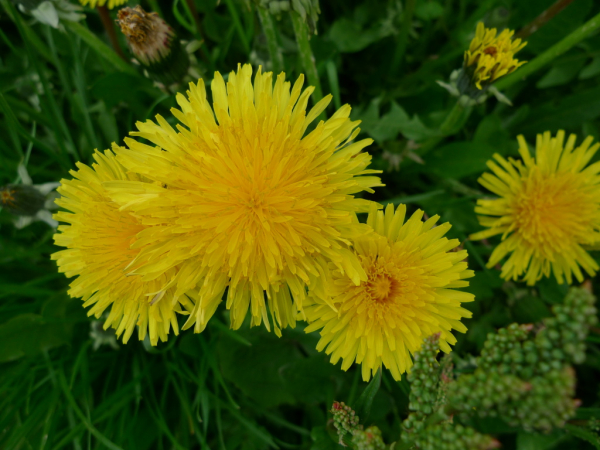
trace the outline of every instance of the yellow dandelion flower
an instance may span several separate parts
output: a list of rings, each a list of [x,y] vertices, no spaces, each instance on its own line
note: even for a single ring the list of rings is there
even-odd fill
[[[140,245],[146,245],[136,259],[139,273],[149,280],[181,264],[176,283],[178,295],[198,286],[195,307],[184,329],[193,325],[196,332],[203,331],[227,288],[226,307],[231,310],[231,327],[238,329],[250,309],[253,326],[263,323],[270,330],[268,314],[270,309],[276,334],[282,327],[294,325],[308,286],[317,295],[324,295],[323,284],[330,261],[357,284],[367,277],[348,247],[349,239],[363,232],[365,226],[352,221],[356,211],[368,211],[372,202],[355,198],[355,194],[381,184],[377,176],[358,176],[377,172],[366,169],[372,157],[362,151],[372,140],[350,143],[359,132],[358,122],[349,120],[351,107],[344,105],[328,121],[321,121],[309,132],[309,126],[325,109],[332,98],[328,96],[316,104],[307,114],[306,109],[313,87],[302,90],[303,76],[291,87],[282,72],[273,86],[272,74],[258,71],[252,84],[252,68],[246,65],[229,74],[227,85],[218,71],[211,85],[213,106],[208,103],[203,80],[191,85],[186,98],[179,93],[177,100],[181,110],[173,109],[172,113],[181,123],[174,130],[163,117],[157,116],[157,122],[139,123],[137,135],[157,145],[152,147],[132,139],[125,139],[129,149],[117,149],[118,157],[125,167],[169,188],[164,189],[152,184],[133,181],[108,183],[113,199],[137,215],[148,228],[140,233]]]
[[[117,162],[113,153],[107,150],[104,154],[96,152],[94,156],[95,162],[91,168],[81,163],[77,164],[79,170],[70,172],[74,179],[67,180],[63,179],[58,190],[62,197],[56,200],[57,204],[66,210],[55,214],[54,219],[67,224],[59,226],[54,238],[56,244],[67,248],[53,254],[52,259],[57,261],[60,272],[64,272],[68,278],[78,276],[70,285],[69,296],[83,298],[84,307],[92,306],[87,314],[99,318],[106,309],[110,307],[110,312],[104,324],[105,329],[111,326],[116,329],[117,337],[123,335],[123,342],[127,343],[137,324],[139,340],[143,340],[148,332],[152,345],[156,345],[159,338],[165,342],[171,327],[178,334],[176,311],[184,313],[174,296],[174,288],[163,288],[176,273],[177,268],[171,268],[154,280],[145,283],[140,276],[130,276],[128,267],[140,250],[131,248],[131,244],[136,242],[136,235],[145,229],[137,217],[120,209],[110,198],[102,184],[108,181],[119,180],[140,180],[137,176],[129,173]],[[184,295],[178,301],[192,309],[192,304]]]
[[[576,135],[571,135],[564,146],[565,132],[561,130],[553,139],[549,131],[537,136],[535,157],[532,157],[523,136],[518,136],[520,161],[494,154],[495,161],[489,161],[488,166],[494,174],[484,173],[478,182],[500,198],[479,200],[475,210],[482,225],[489,229],[471,235],[471,239],[482,239],[501,234],[502,242],[494,249],[487,267],[493,267],[510,254],[503,266],[501,276],[506,279],[518,280],[523,274],[528,285],[532,285],[544,276],[549,277],[551,270],[560,284],[565,280],[571,285],[573,273],[579,282],[584,279],[580,267],[592,277],[598,269],[598,265],[581,246],[600,241],[600,162],[586,166],[600,146],[598,143],[592,146],[592,137],[586,138],[580,146],[575,149]]]
[[[514,71],[527,62],[515,59],[514,55],[527,44],[520,39],[512,40],[514,31],[505,29],[497,37],[497,30],[485,28],[482,22],[478,22],[476,34],[470,44],[469,48],[464,55],[464,61],[465,69],[468,73],[478,89],[482,89],[482,84],[489,85],[499,78]]]
[[[331,361],[334,365],[342,358],[342,369],[346,370],[355,362],[362,365],[362,376],[366,382],[383,364],[397,381],[412,365],[411,355],[419,350],[425,337],[440,332],[440,348],[447,353],[456,340],[450,330],[467,331],[460,319],[471,317],[471,312],[461,307],[461,303],[473,301],[474,295],[454,289],[469,285],[465,279],[473,276],[473,272],[467,269],[466,250],[453,251],[459,244],[458,239],[448,240],[444,236],[451,227],[449,223],[434,227],[440,216],[435,216],[423,222],[423,211],[417,211],[405,222],[406,206],[401,204],[395,212],[393,205],[388,205],[385,212],[372,210],[369,214],[367,223],[375,232],[354,238],[354,251],[367,275],[368,279],[356,286],[349,277],[338,270],[333,271],[330,285],[331,305],[311,297],[312,303],[305,306],[305,313],[310,324],[304,331],[309,332],[320,330],[321,338],[316,349],[332,354]]]
[[[89,7],[94,8],[104,6],[106,5],[108,9],[112,9],[123,4],[129,0],[78,0],[84,6],[89,5]]]

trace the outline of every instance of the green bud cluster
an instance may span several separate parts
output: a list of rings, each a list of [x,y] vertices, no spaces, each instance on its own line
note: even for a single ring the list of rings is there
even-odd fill
[[[351,407],[346,405],[344,402],[340,402],[334,401],[330,412],[333,414],[333,421],[334,425],[337,430],[340,444],[343,444],[343,439],[346,434],[352,434],[359,426],[359,418]]]
[[[360,429],[355,429],[353,432],[352,443],[356,450],[385,450],[385,444],[382,438],[382,434],[378,427],[372,426],[364,430]]]
[[[535,334],[534,326],[514,324],[489,335],[477,363],[478,368],[473,374],[461,376],[449,389],[447,412],[469,415],[475,413],[481,417],[499,417],[512,426],[521,426],[525,429],[546,431],[561,426],[575,413],[576,403],[573,399],[575,388],[575,378],[570,363],[581,363],[585,357],[585,339],[590,327],[597,322],[593,295],[584,288],[572,288],[566,297],[564,303],[553,307],[554,317],[544,319],[542,328]]]
[[[342,402],[334,401],[330,412],[333,414],[333,423],[338,432],[339,444],[343,446],[349,445],[356,450],[385,450],[385,444],[382,438],[382,434],[378,427],[372,426],[364,429],[363,425],[359,424],[359,418],[353,409]],[[344,437],[350,434],[350,439]]]
[[[415,354],[412,368],[408,376],[408,380],[411,384],[409,409],[411,413],[403,424],[403,429],[407,432],[402,435],[419,433],[422,429],[424,420],[428,415],[432,414],[437,403],[438,395],[438,387],[440,379],[440,364],[437,362],[436,357],[439,351],[439,334],[436,334],[424,340],[421,350]]]
[[[554,316],[543,320],[538,326],[513,324],[488,335],[480,356],[476,360],[477,368],[473,374],[463,374],[454,381],[448,361],[443,358],[441,366],[436,360],[438,335],[426,339],[421,350],[415,354],[413,368],[407,379],[411,382],[409,416],[403,423],[402,441],[411,448],[436,450],[455,449],[487,449],[497,447],[497,441],[461,424],[475,416],[499,418],[511,426],[517,426],[529,431],[548,431],[562,426],[574,415],[578,402],[573,399],[575,392],[575,374],[571,364],[584,362],[585,354],[585,341],[590,327],[596,323],[595,297],[586,288],[571,288],[563,303],[552,308]]]
[[[471,428],[447,422],[428,427],[425,432],[420,434],[415,441],[416,448],[423,450],[486,450],[500,447],[498,441],[489,436],[477,432]]]

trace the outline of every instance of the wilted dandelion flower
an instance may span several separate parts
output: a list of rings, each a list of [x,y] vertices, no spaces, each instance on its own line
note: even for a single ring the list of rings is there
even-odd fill
[[[169,188],[136,181],[108,183],[112,197],[149,227],[139,234],[139,245],[144,245],[136,259],[137,272],[150,280],[179,265],[177,293],[183,293],[198,286],[195,307],[185,328],[195,324],[195,332],[202,332],[226,290],[232,328],[239,328],[250,309],[253,326],[263,323],[269,328],[268,309],[271,313],[276,334],[283,327],[294,324],[308,286],[317,295],[324,295],[323,284],[330,261],[356,284],[367,278],[357,259],[347,248],[350,238],[361,233],[366,226],[353,222],[354,212],[368,210],[371,202],[354,198],[355,194],[381,184],[378,177],[360,175],[376,172],[367,170],[371,156],[360,151],[373,141],[369,139],[349,144],[358,133],[357,124],[349,119],[350,107],[345,105],[329,119],[308,131],[309,126],[324,110],[332,98],[328,95],[306,114],[306,109],[313,87],[302,90],[303,76],[291,88],[282,72],[273,87],[272,73],[257,73],[253,85],[251,67],[246,65],[230,73],[227,84],[218,72],[211,84],[213,107],[207,102],[204,81],[189,85],[188,98],[180,94],[176,98],[182,110],[172,109],[173,114],[181,123],[175,131],[161,116],[154,122],[140,123],[136,134],[158,146],[152,147],[131,139],[125,140],[130,150],[118,150],[119,160],[129,169]]]
[[[457,239],[449,240],[443,237],[452,225],[447,223],[434,227],[440,216],[434,216],[423,222],[423,211],[417,211],[404,223],[406,207],[401,204],[395,212],[393,205],[388,205],[385,212],[372,210],[369,214],[367,223],[375,232],[354,238],[354,251],[369,278],[356,286],[349,277],[338,270],[334,270],[329,288],[332,296],[330,305],[318,300],[304,307],[309,324],[305,332],[320,330],[321,338],[316,349],[332,354],[331,361],[334,365],[342,358],[342,369],[346,370],[355,362],[362,365],[362,375],[365,382],[383,365],[390,370],[396,381],[412,366],[411,354],[419,350],[425,337],[440,332],[439,347],[447,353],[456,341],[451,330],[467,331],[460,319],[471,317],[471,312],[461,307],[461,303],[474,300],[474,295],[454,289],[469,285],[465,279],[473,276],[473,272],[467,269],[466,250],[453,251],[459,244]]]
[[[481,239],[500,234],[503,241],[494,249],[487,267],[497,265],[505,256],[510,255],[502,267],[502,278],[516,280],[523,276],[528,285],[532,285],[544,276],[549,276],[552,271],[559,283],[572,283],[572,274],[580,281],[584,280],[581,268],[591,276],[598,270],[598,265],[581,246],[600,241],[600,163],[587,165],[600,146],[598,143],[592,146],[592,136],[586,138],[580,146],[575,149],[576,135],[571,135],[564,146],[565,132],[560,130],[554,139],[549,132],[537,136],[535,157],[532,157],[523,136],[518,137],[521,161],[494,155],[496,162],[489,161],[488,166],[494,174],[484,173],[478,182],[500,197],[495,199],[478,201],[475,211],[480,215],[479,222],[488,229],[471,235],[471,239]]]
[[[498,36],[495,28],[491,29],[485,28],[484,23],[478,23],[475,36],[471,42],[469,48],[464,55],[464,69],[472,81],[478,89],[482,89],[482,86],[491,84],[499,78],[512,72],[527,62],[515,59],[514,55],[527,44],[520,39],[512,40],[514,31],[505,29]]]
[[[108,6],[108,9],[112,9],[123,4],[129,0],[78,0],[84,6],[88,5],[92,8],[104,6]]]
[[[126,7],[119,10],[117,20],[131,50],[138,61],[159,81],[168,84],[180,81],[187,72],[189,67],[189,58],[176,36],[171,26],[166,23],[157,13],[144,11],[138,4],[135,8]]]
[[[80,163],[77,171],[70,171],[74,179],[62,180],[58,192],[63,196],[55,202],[69,212],[62,211],[55,214],[54,219],[68,224],[59,226],[54,238],[56,244],[67,248],[53,254],[52,259],[56,260],[60,271],[70,278],[77,276],[70,284],[69,295],[84,299],[84,307],[92,306],[87,314],[99,318],[106,309],[111,308],[104,324],[105,329],[111,326],[116,329],[117,337],[123,335],[123,343],[127,342],[137,324],[139,340],[143,340],[148,332],[152,345],[156,345],[159,338],[165,342],[171,327],[179,334],[175,311],[183,312],[174,296],[174,288],[165,288],[169,280],[175,276],[177,268],[170,268],[154,280],[146,282],[139,276],[129,276],[132,269],[128,267],[140,250],[130,248],[136,241],[136,235],[145,229],[139,219],[128,212],[118,210],[119,206],[109,198],[103,184],[108,181],[119,180],[141,180],[136,175],[128,173],[116,160],[112,151],[94,154],[95,164],[90,167]],[[178,298],[181,303],[193,306],[184,295]]]

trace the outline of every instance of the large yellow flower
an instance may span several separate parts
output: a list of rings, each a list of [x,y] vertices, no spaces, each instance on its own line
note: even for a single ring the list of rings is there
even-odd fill
[[[482,89],[482,84],[489,85],[499,78],[512,72],[527,62],[515,59],[514,55],[526,45],[526,42],[521,42],[521,39],[511,40],[515,31],[505,29],[497,37],[497,29],[487,29],[481,21],[477,26],[476,34],[471,43],[469,48],[464,55],[464,64],[472,79],[478,89]]]
[[[92,8],[98,7],[107,5],[108,9],[112,9],[123,4],[127,2],[129,0],[79,0],[82,5],[84,6],[88,5]]]
[[[433,334],[440,332],[439,346],[447,353],[456,340],[451,331],[465,332],[466,328],[459,320],[472,316],[469,311],[461,307],[461,303],[473,301],[474,295],[454,289],[469,285],[465,279],[473,276],[473,272],[467,269],[466,250],[453,251],[459,244],[458,239],[450,240],[443,237],[452,225],[448,223],[435,227],[439,215],[422,222],[423,212],[417,210],[405,224],[406,206],[401,204],[395,212],[392,205],[388,205],[385,212],[372,210],[369,214],[367,223],[374,231],[354,239],[354,250],[368,278],[357,286],[348,276],[338,270],[333,271],[329,288],[332,296],[330,304],[311,297],[312,304],[305,306],[305,313],[310,324],[304,331],[309,332],[320,330],[321,338],[316,349],[331,355],[333,365],[343,358],[342,369],[346,370],[355,362],[362,365],[362,375],[365,382],[383,365],[389,369],[396,380],[412,365],[411,355],[419,350],[424,339]]]
[[[330,119],[309,129],[331,100],[329,95],[306,114],[306,107],[313,88],[302,90],[303,76],[291,88],[282,72],[273,87],[272,73],[257,72],[253,85],[251,67],[246,65],[230,73],[227,84],[218,72],[211,84],[213,107],[208,103],[203,80],[189,86],[188,99],[179,93],[177,100],[182,110],[172,109],[173,114],[181,123],[175,131],[160,115],[155,122],[138,123],[138,135],[157,145],[152,147],[132,139],[125,139],[129,149],[116,150],[123,165],[166,187],[134,181],[108,183],[112,196],[126,210],[134,212],[148,228],[139,233],[139,246],[146,245],[136,259],[137,272],[149,280],[177,266],[181,266],[176,282],[178,295],[197,287],[196,306],[184,328],[195,324],[195,332],[202,332],[227,288],[227,303],[233,329],[238,328],[250,309],[253,325],[264,323],[269,330],[268,310],[272,315],[275,332],[288,325],[294,325],[308,286],[317,295],[324,296],[323,285],[330,261],[357,284],[366,277],[356,258],[348,249],[349,239],[363,232],[365,226],[352,221],[356,211],[368,211],[371,202],[354,198],[355,194],[381,184],[378,177],[360,175],[376,172],[366,169],[371,159],[370,154],[361,152],[372,140],[349,143],[358,135],[357,123],[349,120],[350,106],[343,106]]]
[[[471,239],[481,239],[500,234],[503,240],[493,252],[487,267],[492,267],[499,263],[506,255],[511,254],[502,267],[502,278],[516,280],[524,274],[524,280],[530,285],[553,272],[558,282],[562,284],[564,279],[571,285],[573,274],[579,281],[583,281],[582,267],[591,277],[598,269],[598,265],[581,246],[600,241],[600,162],[586,166],[600,147],[598,143],[592,146],[592,136],[586,138],[580,146],[575,149],[576,135],[571,135],[564,146],[565,132],[560,130],[554,139],[549,132],[537,136],[535,157],[532,157],[523,136],[518,137],[520,155],[524,161],[507,160],[498,154],[494,155],[497,162],[489,161],[488,166],[494,174],[486,173],[478,180],[482,185],[500,197],[492,200],[479,200],[475,212],[481,215],[478,221],[489,229],[473,234]]]
[[[193,304],[183,295],[176,299],[173,288],[163,288],[176,274],[177,268],[171,268],[152,281],[144,282],[140,276],[128,276],[129,266],[139,251],[130,247],[136,240],[136,235],[145,229],[137,217],[120,209],[108,196],[102,183],[114,180],[141,180],[137,176],[129,173],[117,162],[113,153],[108,151],[93,155],[96,162],[91,167],[78,163],[78,171],[70,171],[74,179],[62,180],[58,192],[63,196],[55,202],[69,212],[61,211],[54,215],[55,220],[69,224],[59,226],[54,238],[56,244],[67,249],[53,253],[52,259],[56,260],[60,271],[71,277],[78,276],[70,285],[69,294],[73,297],[82,297],[85,307],[92,306],[88,313],[99,318],[109,306],[110,312],[103,328],[114,327],[118,336],[123,335],[123,342],[127,342],[137,324],[139,340],[143,340],[148,332],[152,345],[156,345],[159,338],[165,342],[171,327],[178,335],[178,327],[175,311],[185,313],[180,307],[179,302],[191,308]]]

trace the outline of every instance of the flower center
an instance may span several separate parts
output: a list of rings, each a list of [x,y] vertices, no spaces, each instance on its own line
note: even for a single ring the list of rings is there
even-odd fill
[[[483,53],[486,54],[493,56],[496,56],[497,52],[497,48],[495,46],[491,46],[484,49]]]
[[[372,299],[379,303],[387,303],[397,296],[399,287],[396,280],[387,275],[379,275],[368,281],[367,289],[370,294]]]
[[[573,240],[581,240],[581,235],[587,223],[592,220],[590,216],[594,214],[593,201],[588,195],[572,187],[577,184],[577,180],[567,174],[546,178],[545,180],[534,177],[525,184],[523,191],[516,199],[516,225],[523,238],[543,254],[554,251],[558,251]]]

